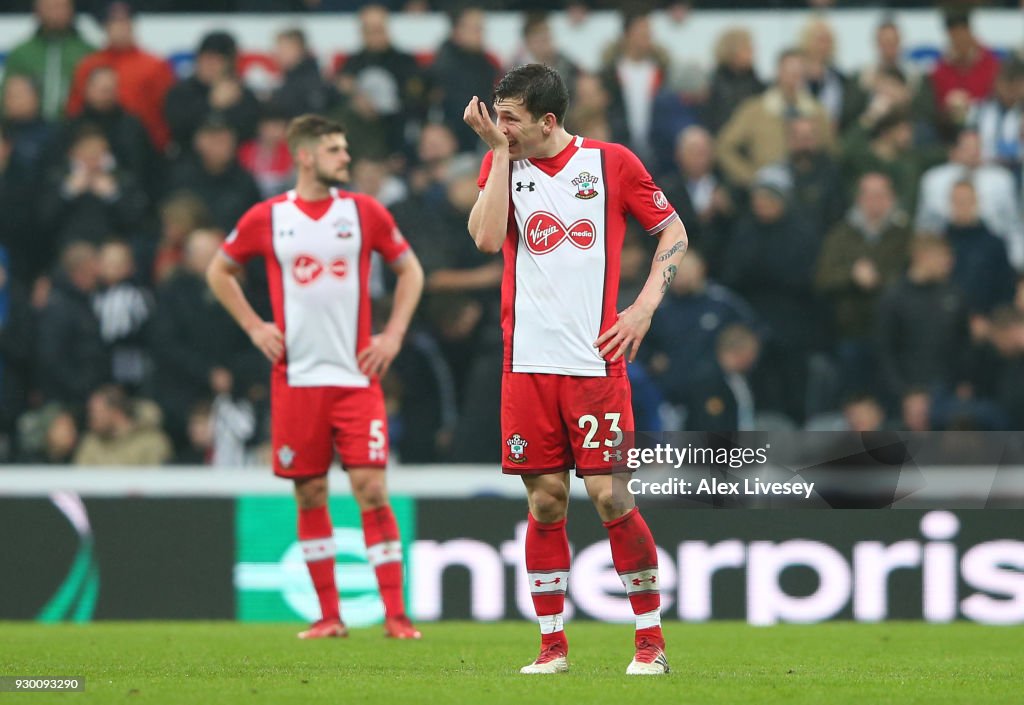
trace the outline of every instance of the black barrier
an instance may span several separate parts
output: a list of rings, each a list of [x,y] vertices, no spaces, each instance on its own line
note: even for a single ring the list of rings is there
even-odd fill
[[[235,614],[232,575],[235,550],[234,499],[80,499],[72,494],[59,494],[51,499],[1,499],[0,509],[0,619],[37,619],[43,621],[86,621],[94,619],[233,619]]]

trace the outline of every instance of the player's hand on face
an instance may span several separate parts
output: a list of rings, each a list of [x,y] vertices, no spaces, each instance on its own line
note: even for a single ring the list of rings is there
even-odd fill
[[[594,342],[594,346],[598,348],[600,356],[610,362],[614,362],[628,353],[628,362],[633,362],[636,358],[640,344],[650,328],[652,315],[637,306],[632,305],[619,313],[617,321]],[[608,354],[613,354],[609,359]]]
[[[399,352],[401,345],[400,337],[386,333],[382,333],[371,337],[370,344],[358,354],[357,359],[360,370],[363,374],[372,377],[385,375],[392,362]]]
[[[477,133],[490,149],[508,149],[508,140],[491,118],[486,104],[475,96],[470,101],[464,113],[464,121]]]
[[[272,323],[266,322],[263,322],[249,330],[250,339],[255,347],[261,351],[273,364],[280,359],[284,352],[284,338],[282,332]]]

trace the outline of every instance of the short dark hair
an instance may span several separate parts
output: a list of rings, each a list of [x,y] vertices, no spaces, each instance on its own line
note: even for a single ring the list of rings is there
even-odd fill
[[[296,42],[305,52],[308,48],[308,44],[306,36],[303,30],[299,28],[291,28],[280,31],[277,35],[275,39]]]
[[[894,108],[882,116],[872,127],[869,132],[870,139],[876,139],[886,134],[893,129],[904,124],[911,122],[911,115],[908,110],[901,108]]]
[[[549,113],[553,113],[558,124],[562,124],[569,105],[569,94],[566,86],[559,73],[552,68],[541,64],[528,64],[509,71],[500,81],[494,91],[493,101],[508,100],[521,100],[525,108],[536,120]]]
[[[547,11],[532,11],[526,14],[523,25],[522,36],[524,38],[528,37],[532,32],[548,23],[549,17]]]
[[[302,143],[314,140],[318,140],[323,136],[335,134],[345,134],[345,129],[340,123],[315,114],[304,114],[293,119],[288,125],[286,137],[290,151],[294,154]]]

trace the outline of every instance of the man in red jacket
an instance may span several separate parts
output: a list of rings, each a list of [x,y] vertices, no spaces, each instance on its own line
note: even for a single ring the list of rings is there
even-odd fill
[[[938,107],[955,124],[961,124],[970,106],[987,98],[991,92],[999,69],[999,61],[990,49],[981,44],[972,32],[967,11],[962,9],[956,9],[946,12],[945,23],[950,46],[936,65],[931,77]]]
[[[118,74],[119,102],[126,111],[138,117],[143,123],[156,149],[162,153],[169,142],[169,130],[163,114],[165,96],[176,79],[168,62],[141,49],[135,43],[131,6],[125,2],[111,2],[104,14],[104,24],[108,41],[104,48],[85,57],[76,68],[67,109],[68,115],[74,117],[82,110],[85,86],[89,76],[97,67],[111,67]]]

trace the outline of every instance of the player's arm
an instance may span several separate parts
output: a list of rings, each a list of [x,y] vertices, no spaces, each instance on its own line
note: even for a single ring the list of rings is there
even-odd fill
[[[207,282],[214,295],[249,336],[253,344],[272,362],[276,362],[284,352],[284,340],[282,332],[272,323],[263,321],[248,302],[240,285],[238,278],[242,270],[241,266],[232,260],[223,252],[218,252],[207,269]]]
[[[508,140],[491,119],[486,105],[475,96],[465,109],[464,120],[481,138],[491,150],[491,165],[488,179],[469,217],[469,231],[478,249],[491,254],[500,252],[507,234],[509,210],[509,182],[510,162]]]
[[[361,371],[368,376],[383,376],[398,353],[422,293],[424,278],[423,270],[414,252],[410,248],[389,265],[397,277],[397,281],[389,320],[380,334],[372,336],[370,345],[358,353],[358,363]]]
[[[680,218],[674,218],[659,233],[659,245],[653,260],[649,276],[643,288],[634,303],[619,314],[616,323],[601,335],[594,343],[603,358],[613,351],[610,361],[615,361],[628,352],[628,361],[633,362],[636,358],[639,346],[649,330],[654,313],[675,277],[679,265],[688,247],[688,238]]]

